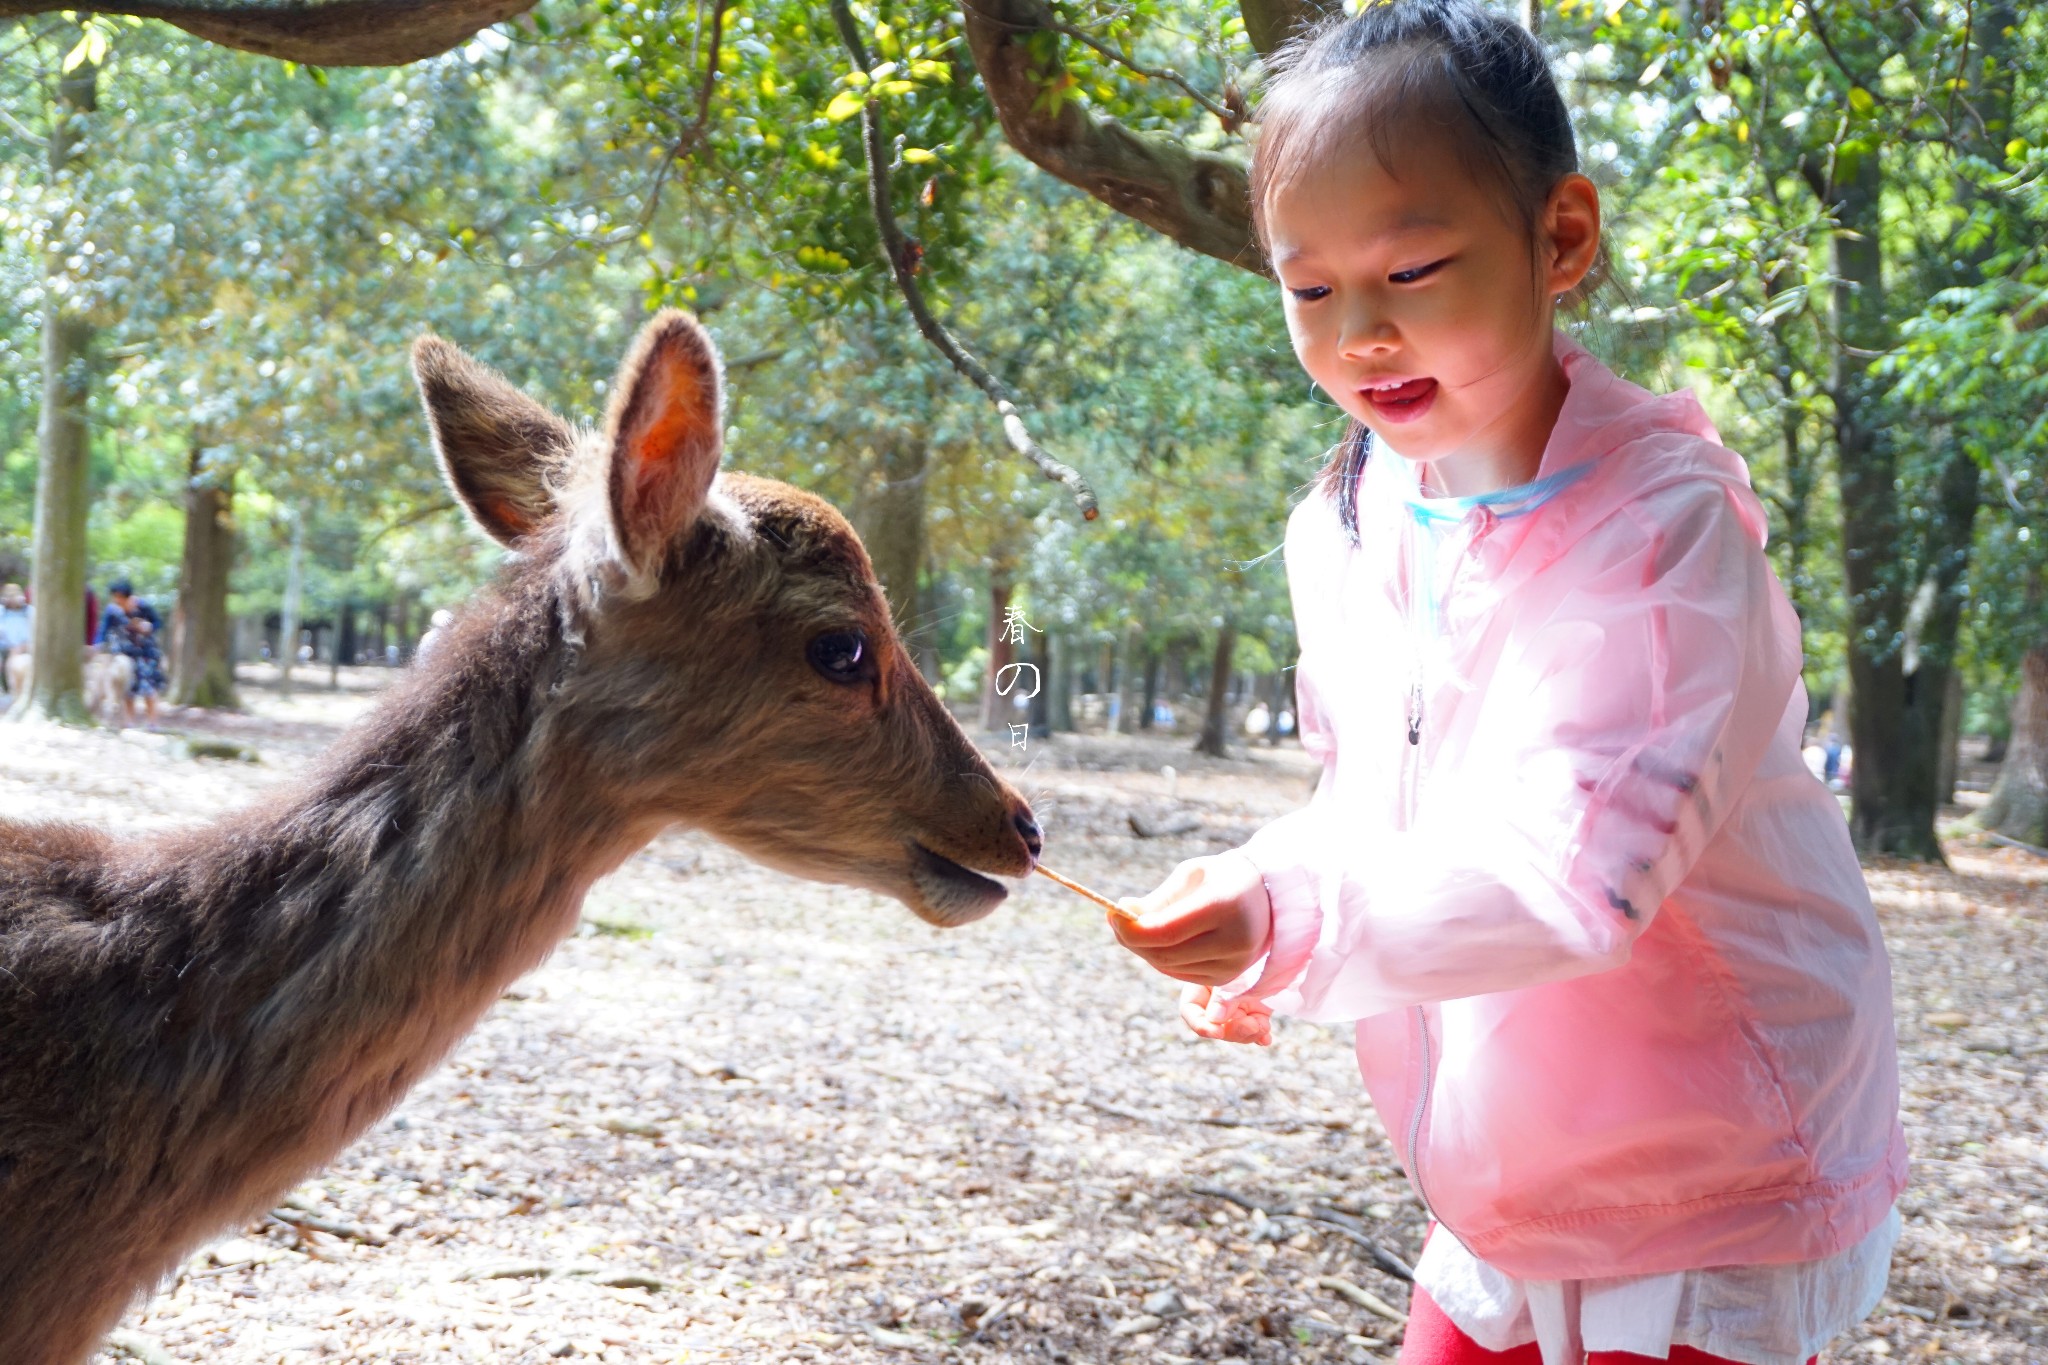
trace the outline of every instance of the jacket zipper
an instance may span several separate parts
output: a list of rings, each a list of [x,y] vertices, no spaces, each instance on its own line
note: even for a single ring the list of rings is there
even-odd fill
[[[1420,743],[1424,712],[1424,646],[1417,626],[1415,605],[1422,578],[1415,570],[1416,558],[1411,557],[1409,616],[1411,644],[1415,651],[1406,716],[1409,751],[1405,756],[1404,829],[1415,826],[1421,756]],[[1432,1096],[1436,1058],[1426,1005],[1412,1006],[1422,1053],[1421,1081],[1408,1132],[1408,1172],[1427,1215],[1442,1228],[1444,1223],[1434,1212],[1425,1187],[1420,1166],[1419,1149],[1421,1133]],[[1467,539],[1451,572],[1443,594],[1447,597],[1477,539],[1487,525],[1483,523]],[[1417,544],[1421,533],[1412,521],[1404,528],[1412,545]],[[1429,603],[1432,618],[1441,608],[1442,599]],[[1455,1239],[1456,1232],[1444,1227]]]
[[[1417,601],[1423,589],[1419,565],[1420,555],[1432,550],[1420,542],[1426,533],[1411,521],[1404,528],[1411,547],[1407,616],[1412,654],[1411,675],[1406,712],[1406,737],[1408,745],[1403,764],[1403,829],[1413,829],[1417,815],[1421,734],[1424,716],[1424,668],[1425,648],[1417,621]],[[1439,1224],[1423,1184],[1419,1161],[1419,1139],[1433,1083],[1434,1054],[1425,1005],[1411,1006],[1422,1050],[1421,1079],[1407,1134],[1407,1170],[1427,1215]]]

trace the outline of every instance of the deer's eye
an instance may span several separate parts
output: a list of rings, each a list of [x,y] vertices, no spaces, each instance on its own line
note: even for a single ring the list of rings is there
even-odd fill
[[[860,681],[866,673],[867,639],[859,631],[833,631],[812,638],[807,650],[807,657],[813,669],[832,682],[849,683]]]

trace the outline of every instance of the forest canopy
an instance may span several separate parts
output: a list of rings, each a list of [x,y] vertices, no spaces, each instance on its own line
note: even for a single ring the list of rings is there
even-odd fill
[[[1085,679],[1258,676],[1277,706],[1294,650],[1280,532],[1343,423],[1298,370],[1250,228],[1243,183],[1265,55],[1324,10],[1297,0],[832,4],[326,0],[271,7],[194,3],[64,12],[3,0],[0,16],[0,401],[0,576],[76,590],[123,573],[178,614],[175,687],[186,702],[231,704],[234,637],[324,641],[325,657],[409,647],[431,609],[460,600],[496,563],[439,485],[404,365],[414,335],[440,331],[564,412],[594,415],[611,362],[651,309],[676,304],[705,320],[730,364],[730,464],[816,489],[853,515],[926,672],[993,725],[1006,611],[1024,609],[1050,678],[1046,726]],[[1863,848],[1929,857],[1958,733],[2018,734],[1996,818],[2035,843],[2048,820],[2048,633],[2035,514],[2048,498],[2045,17],[2014,4],[1557,0],[1517,9],[1553,54],[1605,203],[1616,276],[1571,325],[1629,378],[1697,389],[1772,510],[1772,558],[1806,624],[1808,689],[1855,746],[1853,828]],[[67,681],[53,668],[42,703],[62,712]]]

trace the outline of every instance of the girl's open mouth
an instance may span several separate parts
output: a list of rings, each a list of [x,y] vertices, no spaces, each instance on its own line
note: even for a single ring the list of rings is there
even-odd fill
[[[1438,381],[1425,377],[1361,389],[1362,393],[1376,415],[1386,421],[1397,424],[1419,419],[1431,408],[1438,389]]]

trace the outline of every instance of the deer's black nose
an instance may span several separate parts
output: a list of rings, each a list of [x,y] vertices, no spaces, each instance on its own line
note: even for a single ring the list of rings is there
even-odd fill
[[[1013,825],[1024,841],[1030,854],[1034,861],[1038,858],[1043,845],[1042,830],[1028,810],[1017,812],[1013,817]]]

